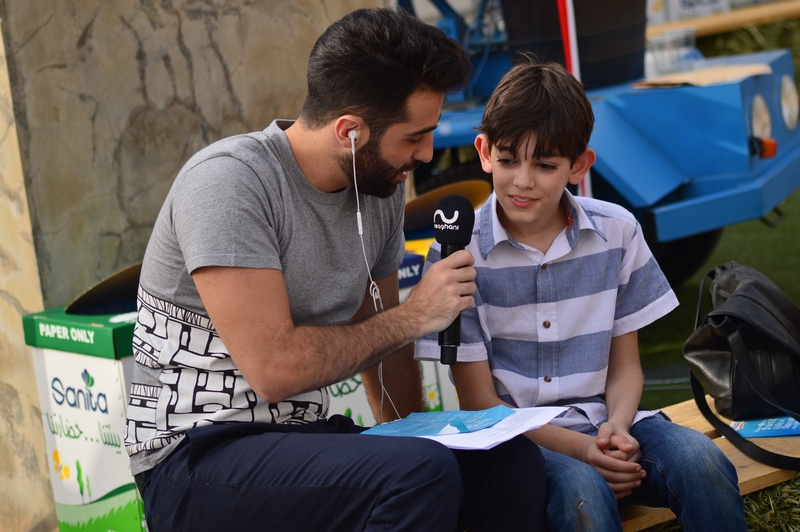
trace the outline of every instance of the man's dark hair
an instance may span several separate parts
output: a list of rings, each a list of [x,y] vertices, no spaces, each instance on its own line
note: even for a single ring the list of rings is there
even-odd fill
[[[573,164],[586,149],[593,129],[594,117],[591,105],[580,82],[561,65],[554,62],[540,63],[534,55],[526,54],[501,80],[487,103],[481,124],[477,129],[485,133],[490,145],[504,145],[516,152],[520,142],[524,141],[533,132],[536,136],[533,158],[559,156],[568,158]]]
[[[466,85],[470,70],[470,60],[458,43],[433,26],[425,23],[401,9],[377,8],[373,9],[358,9],[331,25],[317,41],[309,57],[307,67],[308,94],[301,111],[300,116],[310,129],[316,129],[345,114],[353,114],[364,119],[372,134],[379,138],[390,125],[408,120],[406,103],[409,96],[420,90],[431,90],[445,94]]]

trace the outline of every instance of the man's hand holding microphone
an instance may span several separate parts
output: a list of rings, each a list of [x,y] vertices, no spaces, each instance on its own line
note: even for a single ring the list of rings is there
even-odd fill
[[[441,245],[441,260],[431,265],[411,293],[406,303],[408,310],[414,309],[426,321],[421,325],[427,329],[426,334],[439,332],[439,345],[442,346],[441,359],[442,364],[453,364],[456,360],[457,347],[460,343],[460,313],[472,307],[474,302],[476,272],[472,255],[464,249],[470,243],[474,222],[474,211],[470,202],[462,196],[452,195],[441,200],[434,215],[434,229],[436,240]]]

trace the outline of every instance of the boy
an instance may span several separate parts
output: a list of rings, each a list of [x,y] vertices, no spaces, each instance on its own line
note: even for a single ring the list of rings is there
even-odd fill
[[[685,530],[747,530],[735,469],[709,438],[670,422],[659,412],[637,411],[643,383],[638,350],[637,330],[671,311],[679,303],[646,245],[636,219],[622,207],[594,199],[573,197],[565,186],[579,184],[597,157],[588,144],[594,122],[591,106],[580,83],[558,64],[538,64],[528,56],[501,80],[487,105],[475,144],[484,170],[493,176],[494,192],[477,213],[469,250],[475,258],[476,280],[475,306],[462,315],[461,342],[452,372],[462,409],[484,409],[502,403],[515,407],[558,405],[570,407],[562,417],[526,435],[543,449],[547,473],[547,515],[549,530],[623,530],[615,501],[672,508]],[[438,359],[439,348],[434,334],[417,341],[417,359]],[[440,259],[440,247],[436,243],[429,252],[427,268]]]

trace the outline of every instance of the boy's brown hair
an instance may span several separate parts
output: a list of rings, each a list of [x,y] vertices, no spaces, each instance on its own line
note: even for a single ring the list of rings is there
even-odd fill
[[[561,65],[554,62],[540,62],[532,54],[524,54],[520,63],[516,64],[500,81],[486,105],[481,124],[477,129],[486,135],[490,145],[508,147],[515,153],[520,143],[532,133],[536,134],[536,144],[533,154],[534,158],[559,156],[568,158],[572,165],[587,148],[593,127],[594,117],[591,105],[580,82]]]

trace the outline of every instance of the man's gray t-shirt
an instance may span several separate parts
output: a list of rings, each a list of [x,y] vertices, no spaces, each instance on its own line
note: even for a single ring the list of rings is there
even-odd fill
[[[341,324],[349,321],[362,303],[369,278],[358,233],[355,195],[352,188],[325,194],[312,186],[300,170],[284,131],[292,122],[276,121],[263,131],[221,140],[193,156],[179,173],[160,212],[144,258],[139,289],[139,316],[134,337],[135,368],[129,403],[126,443],[134,474],[152,468],[174,449],[186,429],[212,423],[246,422],[305,423],[326,417],[328,402],[327,389],[309,392],[278,404],[270,404],[256,396],[233,363],[207,315],[191,276],[195,268],[217,266],[280,269],[283,274],[295,325]],[[404,253],[403,225],[404,189],[403,185],[388,199],[360,195],[364,245],[373,278],[379,279],[396,272]]]

